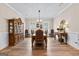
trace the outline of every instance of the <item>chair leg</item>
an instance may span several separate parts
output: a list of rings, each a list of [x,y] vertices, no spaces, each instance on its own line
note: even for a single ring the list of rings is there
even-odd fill
[[[32,47],[33,49],[33,45],[34,39],[32,39]]]
[[[46,44],[45,48],[47,48],[47,39],[45,39],[45,44]]]

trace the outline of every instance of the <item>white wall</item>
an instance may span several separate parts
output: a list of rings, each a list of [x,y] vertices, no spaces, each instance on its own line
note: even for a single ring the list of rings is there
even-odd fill
[[[68,33],[69,31],[69,38],[70,38],[72,39],[67,40],[70,42],[72,43],[68,43],[73,46],[76,46],[72,44],[74,43],[75,45],[75,42],[79,43],[79,39],[78,41],[79,37],[76,37],[78,36],[79,32],[79,26],[78,28],[79,24],[79,4],[72,4],[69,8],[65,9],[59,16],[54,19],[54,29],[56,30],[58,25],[60,21],[64,19],[65,20],[69,23],[69,28]],[[79,48],[79,45],[76,45],[77,48]],[[73,39],[70,37],[74,36],[74,39]],[[74,35],[78,35],[76,36]]]
[[[46,18],[42,19],[42,25],[44,23],[48,23],[48,33],[49,35],[50,31],[53,27],[52,23],[53,25],[53,19],[48,18],[44,19]],[[25,23],[26,27],[24,28],[28,29],[29,25],[28,27],[28,24],[35,23],[36,25],[37,21],[37,18],[27,18],[25,22],[26,24]],[[31,30],[30,28],[29,30]],[[44,30],[45,30],[45,29],[44,28]]]
[[[8,45],[8,19],[13,18],[19,17],[16,12],[15,12],[5,4],[0,4],[0,49],[6,48]]]
[[[65,12],[62,12],[59,16],[54,19],[54,28],[56,31],[56,28],[60,21],[64,19],[65,20],[69,23],[69,28],[70,32],[79,32],[79,28],[77,27],[79,24],[79,11],[78,13],[79,9],[79,4],[72,4],[72,6],[71,6],[67,9],[63,11]]]

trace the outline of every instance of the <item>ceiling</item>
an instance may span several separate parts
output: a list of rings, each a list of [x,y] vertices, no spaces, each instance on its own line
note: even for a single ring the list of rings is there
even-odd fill
[[[40,18],[53,18],[61,11],[67,6],[70,4],[66,3],[9,3],[8,5],[14,9],[18,12],[25,18],[38,18],[38,10],[40,10]]]

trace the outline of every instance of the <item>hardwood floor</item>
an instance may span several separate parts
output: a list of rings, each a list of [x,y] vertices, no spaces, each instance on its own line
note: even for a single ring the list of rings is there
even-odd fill
[[[45,49],[33,49],[32,51],[31,44],[31,38],[25,38],[25,40],[16,45],[17,46],[7,48],[0,51],[0,53],[3,53],[9,56],[78,56],[79,54],[79,50],[75,50],[77,49],[71,47],[71,46],[63,44],[60,44],[57,40],[53,40],[55,39],[49,37],[48,40],[47,50]]]

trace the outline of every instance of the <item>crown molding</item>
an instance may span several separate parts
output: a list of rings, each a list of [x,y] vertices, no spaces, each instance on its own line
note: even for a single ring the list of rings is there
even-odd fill
[[[72,4],[71,2],[70,4],[61,10],[57,15],[57,16],[54,17],[54,20],[56,18],[66,10],[73,5]]]
[[[11,9],[19,16],[23,18],[24,18],[23,15],[14,8],[7,3],[4,4],[6,5]]]

